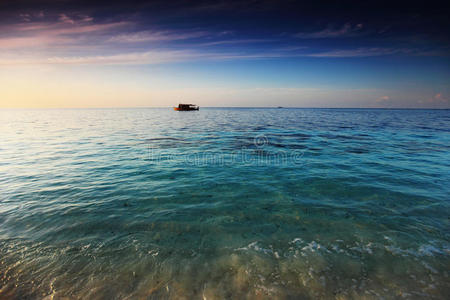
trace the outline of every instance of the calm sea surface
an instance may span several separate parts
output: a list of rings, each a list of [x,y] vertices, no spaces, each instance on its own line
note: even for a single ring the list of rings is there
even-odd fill
[[[214,299],[218,298],[253,299],[344,299],[365,298],[450,299],[450,111],[426,110],[298,109],[205,109],[195,112],[177,112],[167,109],[0,110],[0,299],[137,299]]]

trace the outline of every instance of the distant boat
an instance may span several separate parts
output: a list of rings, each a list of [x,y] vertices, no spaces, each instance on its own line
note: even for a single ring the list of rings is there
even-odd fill
[[[276,107],[279,109],[284,108],[281,106]]]
[[[179,104],[178,107],[174,107],[174,110],[177,111],[190,111],[199,110],[199,106],[198,106],[194,104]]]

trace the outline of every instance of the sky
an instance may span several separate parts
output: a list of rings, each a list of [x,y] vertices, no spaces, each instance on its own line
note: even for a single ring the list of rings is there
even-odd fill
[[[179,103],[195,103],[201,106],[271,107],[275,106],[296,107],[450,108],[450,11],[440,2],[426,1],[416,4],[410,1],[336,1],[332,2],[247,0],[237,1],[189,1],[185,0],[163,1],[121,1],[21,0],[0,0],[0,108],[141,107],[162,107],[175,106]]]

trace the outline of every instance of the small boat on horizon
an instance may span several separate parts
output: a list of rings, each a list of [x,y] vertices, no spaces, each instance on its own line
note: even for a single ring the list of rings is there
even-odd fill
[[[194,104],[179,104],[178,107],[174,107],[174,110],[177,111],[192,111],[199,110],[199,106],[198,106]]]

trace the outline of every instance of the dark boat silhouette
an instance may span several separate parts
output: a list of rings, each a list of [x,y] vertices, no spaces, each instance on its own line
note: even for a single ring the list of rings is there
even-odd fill
[[[199,110],[199,106],[198,106],[194,104],[179,104],[178,107],[174,107],[174,110],[177,111],[192,111]]]

